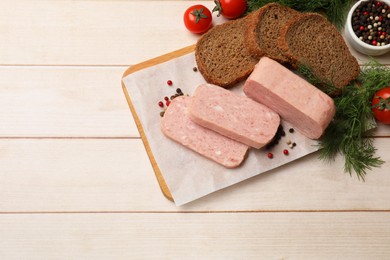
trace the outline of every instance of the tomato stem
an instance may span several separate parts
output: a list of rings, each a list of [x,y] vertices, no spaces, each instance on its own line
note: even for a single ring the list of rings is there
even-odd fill
[[[214,3],[217,5],[213,8],[212,13],[217,12],[218,12],[217,17],[219,17],[221,15],[222,9],[221,5],[219,0],[214,0]]]
[[[200,19],[204,18],[204,19],[209,17],[203,13],[204,9],[205,8],[200,8],[202,9],[197,10],[199,9],[194,9],[193,12],[190,13],[196,17],[196,19],[195,23],[197,23],[201,20]]]
[[[374,97],[379,99],[379,103],[378,103],[371,107],[374,108],[376,108],[382,111],[385,109],[389,110],[390,112],[390,97],[386,98],[388,99],[383,99],[382,97],[378,96]]]

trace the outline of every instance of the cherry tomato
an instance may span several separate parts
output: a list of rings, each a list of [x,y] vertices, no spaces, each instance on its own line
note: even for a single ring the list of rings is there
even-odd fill
[[[390,87],[386,87],[376,92],[373,98],[372,103],[372,109],[374,113],[375,118],[380,122],[384,124],[390,124]]]
[[[213,12],[217,11],[219,16],[222,14],[223,17],[230,19],[234,19],[239,17],[243,15],[246,10],[247,6],[247,4],[246,0],[214,0],[214,1],[216,5],[213,10]]]
[[[211,27],[212,23],[212,14],[208,8],[202,5],[193,5],[186,10],[184,14],[184,23],[186,27],[189,31],[193,33],[200,34],[205,32]]]

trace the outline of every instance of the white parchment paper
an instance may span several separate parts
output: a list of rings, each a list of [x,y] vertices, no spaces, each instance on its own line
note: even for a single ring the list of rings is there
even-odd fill
[[[133,105],[142,125],[153,155],[177,206],[190,202],[211,193],[242,181],[292,161],[318,150],[317,141],[306,138],[297,131],[290,134],[288,130],[292,126],[282,121],[286,134],[272,150],[262,149],[258,150],[250,149],[247,157],[241,166],[235,169],[227,169],[205,158],[165,137],[160,130],[160,114],[162,110],[158,105],[159,100],[164,102],[165,95],[169,97],[176,93],[176,89],[180,88],[182,92],[191,96],[197,86],[206,82],[199,72],[194,72],[193,68],[196,64],[194,52],[181,57],[131,74],[123,79]],[[241,83],[230,90],[243,95]],[[286,144],[287,139],[298,145],[292,149]],[[273,160],[267,157],[267,152],[272,152],[274,156]],[[282,154],[284,149],[289,149],[289,155]],[[172,80],[173,86],[167,86],[167,80]]]

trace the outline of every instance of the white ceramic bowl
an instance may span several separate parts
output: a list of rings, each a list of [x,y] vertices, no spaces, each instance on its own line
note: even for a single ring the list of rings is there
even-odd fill
[[[352,26],[352,17],[353,13],[363,0],[361,0],[354,4],[350,10],[348,14],[346,22],[344,31],[345,37],[348,42],[353,48],[362,53],[371,56],[377,56],[382,55],[390,51],[390,44],[388,44],[384,46],[374,46],[366,43],[359,39],[354,32]],[[380,0],[380,1],[385,3],[390,6],[390,0]]]

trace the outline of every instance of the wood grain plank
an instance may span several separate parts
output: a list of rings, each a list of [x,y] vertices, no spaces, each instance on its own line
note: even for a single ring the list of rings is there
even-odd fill
[[[0,242],[0,259],[7,259],[207,259],[267,259],[340,259],[387,259],[390,254],[390,213],[377,213],[358,212],[356,213],[259,213],[233,214],[227,213],[211,214],[98,214],[0,215],[0,231],[2,235]]]
[[[0,143],[0,176],[1,181],[0,190],[0,211],[25,211],[34,212],[39,211],[110,211],[114,209],[120,210],[129,209],[138,204],[144,209],[149,208],[150,202],[155,203],[160,209],[172,204],[162,196],[141,140],[125,139],[2,139]]]
[[[123,67],[17,67],[0,67],[0,115],[0,137],[127,137],[136,138],[140,136],[128,107],[125,96],[121,88],[121,76],[127,68]],[[381,125],[374,135],[385,136],[390,136],[390,126]]]
[[[97,0],[83,1],[64,0],[60,1],[40,0],[33,1],[25,0],[12,1],[5,0],[0,2],[0,9],[8,11],[2,13],[2,19],[0,19],[0,32],[2,36],[0,43],[0,65],[130,65],[194,44],[200,36],[192,34],[185,29],[182,19],[183,12],[191,5],[199,3],[198,1],[101,1]],[[215,25],[227,21],[213,13],[213,18]],[[364,62],[368,58],[352,50],[360,62]],[[390,54],[378,57],[379,61],[389,63]],[[201,1],[204,5],[212,9],[214,5],[213,1]]]
[[[121,89],[121,76],[126,67],[0,67],[0,126],[0,137],[140,137],[130,112],[124,95]]]
[[[359,181],[355,176],[351,177],[344,173],[341,159],[331,165],[318,160],[316,154],[308,156],[302,159],[205,197],[182,207],[176,207],[162,195],[141,139],[0,139],[0,213],[13,212],[156,212],[261,211],[319,211],[372,210],[390,210],[390,195],[388,191],[390,184],[389,166],[390,160],[390,138],[379,138],[375,144],[378,148],[378,153],[387,164],[367,174],[366,182]]]
[[[371,133],[375,136],[386,137],[390,137],[390,125],[386,125],[379,123],[378,122],[378,127]]]
[[[0,45],[0,65],[18,65],[22,64],[47,65],[128,65],[137,63],[186,46],[194,44],[199,37],[187,31],[182,20],[182,15],[188,6],[199,3],[195,1],[101,1],[97,0],[81,1],[66,0],[60,1],[40,0],[34,1],[21,0],[17,1],[0,1],[0,9],[8,11],[2,13],[2,19],[0,19],[0,31],[2,38]],[[214,6],[213,1],[201,2],[210,8]],[[215,19],[215,23],[222,22],[222,18]]]
[[[121,88],[121,76],[127,68],[123,67],[17,67],[0,67],[0,115],[0,137],[127,137],[136,138],[140,136],[126,101],[125,96]],[[390,126],[381,125],[374,134],[381,136],[390,136]]]

